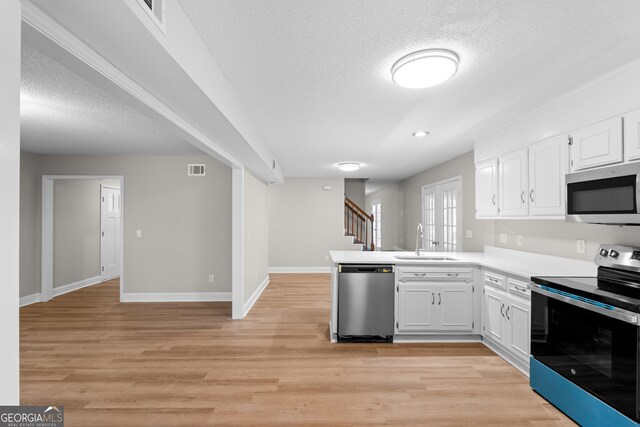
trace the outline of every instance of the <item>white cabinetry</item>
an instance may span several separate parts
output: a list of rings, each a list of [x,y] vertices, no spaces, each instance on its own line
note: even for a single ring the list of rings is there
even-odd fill
[[[485,279],[482,294],[482,335],[484,339],[497,346],[504,352],[524,366],[528,366],[530,349],[530,293],[525,282],[510,278],[489,273],[485,273]],[[500,278],[499,282],[489,279],[487,275]]]
[[[567,138],[563,136],[554,138],[534,144],[529,149],[529,191],[527,196],[529,200],[529,212],[531,216],[565,215],[565,177],[568,167],[567,155],[568,151]]]
[[[488,161],[482,162],[476,165],[475,181],[476,189],[476,217],[494,217],[498,215],[498,159],[493,159]]]
[[[499,206],[499,215],[504,217],[519,216],[526,216],[528,213],[528,199],[527,195],[528,191],[528,172],[527,149],[515,151],[498,158]]]
[[[574,171],[605,165],[623,161],[622,121],[622,117],[615,117],[585,127],[572,132],[570,136],[572,142],[571,151],[571,164]]]
[[[636,110],[624,115],[624,136],[625,156],[626,160],[636,160],[640,159],[640,110]]]
[[[399,269],[396,297],[396,334],[416,334],[438,332],[448,332],[452,333],[465,332],[472,332],[474,328],[473,311],[473,297],[472,270],[468,269],[427,270],[423,269],[411,269],[407,266],[408,270]]]

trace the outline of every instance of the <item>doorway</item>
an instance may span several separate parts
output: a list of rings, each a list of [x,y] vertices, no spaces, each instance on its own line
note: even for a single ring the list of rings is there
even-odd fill
[[[122,301],[125,277],[124,273],[123,244],[124,198],[124,176],[97,176],[89,175],[77,176],[55,175],[43,175],[42,180],[42,261],[41,298],[43,302],[51,300],[56,295],[60,293],[60,288],[54,288],[54,185],[55,181],[76,180],[101,180],[100,199],[96,199],[96,204],[99,204],[100,220],[99,235],[100,241],[99,245],[100,256],[98,261],[101,265],[97,283],[120,275],[120,301]],[[105,194],[105,203],[101,201]],[[78,288],[84,285],[79,284]]]

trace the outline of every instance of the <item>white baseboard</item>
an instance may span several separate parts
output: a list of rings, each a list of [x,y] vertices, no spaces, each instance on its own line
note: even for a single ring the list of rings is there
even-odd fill
[[[53,288],[53,297],[68,293],[82,288],[96,284],[101,283],[101,276],[96,276],[79,281],[65,285]]]
[[[331,267],[269,267],[268,270],[269,273],[331,273]]]
[[[186,302],[221,301],[231,301],[232,299],[231,292],[193,292],[191,293],[124,293],[122,296],[122,302]]]
[[[19,306],[21,307],[32,304],[41,302],[42,298],[41,293],[34,293],[34,294],[26,296],[20,298],[19,302]]]
[[[246,302],[243,305],[243,318],[247,315],[255,303],[259,298],[270,282],[269,276],[267,276]]]

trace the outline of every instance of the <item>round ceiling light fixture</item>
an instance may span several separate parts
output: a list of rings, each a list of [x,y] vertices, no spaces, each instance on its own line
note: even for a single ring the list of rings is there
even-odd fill
[[[341,171],[350,172],[358,170],[361,166],[361,164],[360,163],[352,162],[341,162],[343,163],[338,163],[337,166]]]
[[[431,132],[424,130],[420,130],[413,133],[412,132],[412,136],[419,138],[427,136]]]
[[[441,49],[428,49],[415,52],[400,58],[393,66],[391,70],[392,78],[395,83],[406,88],[425,88],[437,85],[451,78],[457,72],[459,61],[458,56],[452,51]]]

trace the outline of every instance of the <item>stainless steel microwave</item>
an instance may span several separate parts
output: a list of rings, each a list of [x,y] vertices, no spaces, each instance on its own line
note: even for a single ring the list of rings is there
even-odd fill
[[[640,225],[640,214],[637,203],[640,199],[640,164],[626,164],[567,174],[566,178],[566,221],[603,224],[622,225]]]

